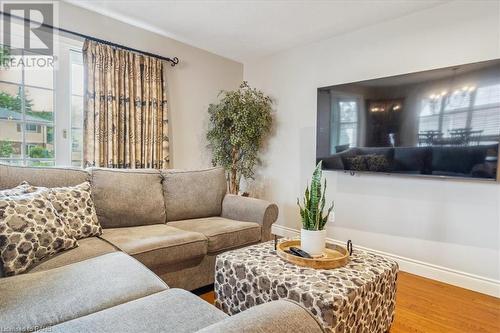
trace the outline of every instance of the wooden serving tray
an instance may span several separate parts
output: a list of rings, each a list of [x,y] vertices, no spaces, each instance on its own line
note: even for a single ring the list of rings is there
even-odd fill
[[[328,244],[322,257],[308,259],[310,258],[304,258],[290,254],[284,251],[292,247],[296,247],[300,248],[300,240],[289,240],[278,243],[276,250],[279,257],[289,262],[300,266],[318,269],[331,269],[345,266],[349,261],[350,256],[347,248],[336,244]]]

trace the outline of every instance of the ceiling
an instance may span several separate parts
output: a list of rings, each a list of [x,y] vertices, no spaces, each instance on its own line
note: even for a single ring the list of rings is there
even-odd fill
[[[187,0],[181,1],[163,0],[144,0],[140,1],[124,0],[67,0],[65,1],[189,44],[241,62],[273,54],[287,49],[338,35],[439,5],[447,1],[433,0],[315,0],[289,1],[283,0],[255,0],[251,1],[237,0]]]

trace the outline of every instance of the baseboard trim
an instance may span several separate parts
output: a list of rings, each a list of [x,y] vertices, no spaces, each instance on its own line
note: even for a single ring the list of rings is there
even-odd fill
[[[398,262],[401,271],[403,271],[420,276],[460,287],[496,297],[500,299],[500,281],[444,267],[400,256],[393,254],[372,249],[357,245],[355,247],[381,255],[392,259]],[[299,230],[279,225],[272,225],[272,233],[283,237],[296,237],[300,234]],[[344,244],[344,242],[331,238],[327,238],[328,242],[340,244]]]

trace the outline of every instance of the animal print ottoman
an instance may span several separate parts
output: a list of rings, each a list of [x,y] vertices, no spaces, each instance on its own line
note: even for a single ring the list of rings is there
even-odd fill
[[[387,332],[392,324],[394,316],[396,285],[398,266],[395,261],[362,250],[354,249],[349,263],[341,268],[326,270],[300,267],[285,261],[277,256],[272,241],[224,253],[217,256],[215,278],[215,298],[216,306],[228,314],[232,315],[256,305],[278,299],[288,299],[298,302],[316,316],[327,332]]]

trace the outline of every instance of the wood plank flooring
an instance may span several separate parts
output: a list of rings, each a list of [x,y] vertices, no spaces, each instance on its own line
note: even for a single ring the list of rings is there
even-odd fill
[[[461,333],[500,333],[500,299],[453,286],[400,271],[398,278],[398,286],[396,304],[396,317],[390,332],[395,333],[411,332],[416,333],[452,332]],[[214,292],[205,290],[198,294],[210,304],[214,303]]]

